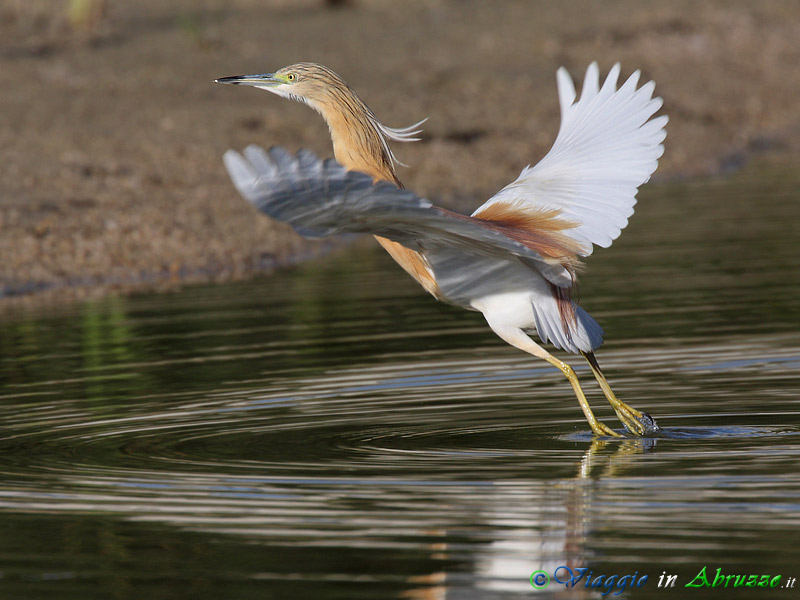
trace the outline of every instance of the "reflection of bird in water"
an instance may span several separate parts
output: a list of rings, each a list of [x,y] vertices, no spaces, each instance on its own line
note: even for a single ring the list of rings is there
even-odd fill
[[[597,64],[588,67],[580,99],[576,100],[574,84],[563,67],[557,75],[562,120],[557,139],[548,154],[535,167],[526,167],[518,177],[468,217],[434,206],[403,188],[394,171],[395,159],[389,141],[414,141],[418,125],[396,130],[380,123],[372,112],[340,77],[324,66],[304,62],[267,74],[221,78],[216,82],[254,86],[307,104],[323,115],[331,132],[336,160],[321,162],[307,150],[293,156],[278,147],[267,152],[251,145],[243,155],[228,150],[224,161],[239,192],[264,212],[291,225],[309,238],[345,232],[375,233],[377,240],[410,275],[436,298],[483,314],[492,330],[506,342],[554,365],[568,378],[594,434],[620,435],[595,418],[572,368],[543,349],[528,336],[536,330],[540,339],[564,350],[583,355],[621,422],[635,436],[657,431],[656,420],[616,398],[592,353],[602,342],[602,329],[572,298],[580,259],[592,253],[593,244],[607,248],[620,233],[634,209],[636,189],[650,178],[663,151],[667,116],[650,119],[662,104],[650,82],[637,89],[638,71],[618,89],[619,64],[614,67],[601,87]]]

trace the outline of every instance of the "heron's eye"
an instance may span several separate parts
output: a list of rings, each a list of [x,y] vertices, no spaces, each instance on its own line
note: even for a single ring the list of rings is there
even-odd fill
[[[292,82],[294,82],[296,79],[296,75],[293,73],[289,73],[286,77],[287,81]]]

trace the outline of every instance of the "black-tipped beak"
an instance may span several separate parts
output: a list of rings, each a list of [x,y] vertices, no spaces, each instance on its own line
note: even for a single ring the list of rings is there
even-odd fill
[[[284,82],[276,78],[273,73],[269,73],[265,74],[247,75],[233,76],[220,78],[215,80],[215,83],[229,84],[246,85],[262,87],[269,87],[280,84]]]

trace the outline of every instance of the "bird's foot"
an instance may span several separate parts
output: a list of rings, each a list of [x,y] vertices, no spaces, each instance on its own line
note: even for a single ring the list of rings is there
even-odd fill
[[[641,416],[638,420],[645,430],[645,435],[653,434],[662,430],[658,425],[655,419],[648,413],[641,411]]]
[[[618,433],[600,421],[596,420],[588,422],[593,432],[596,436],[623,437]]]
[[[643,436],[652,434],[658,432],[660,428],[653,417],[647,413],[633,408],[623,402],[619,401],[619,406],[615,405],[614,409],[619,419],[628,431],[630,433],[635,436]]]

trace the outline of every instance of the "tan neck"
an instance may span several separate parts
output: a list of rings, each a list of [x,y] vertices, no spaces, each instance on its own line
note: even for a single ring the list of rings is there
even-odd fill
[[[345,91],[339,90],[340,96],[336,103],[316,103],[315,107],[327,122],[331,134],[336,160],[348,169],[366,173],[377,179],[388,181],[402,187],[401,183],[395,174],[391,159],[384,150],[380,134],[370,122],[367,116],[369,110],[350,88]],[[342,103],[342,96],[346,96],[346,101]]]
[[[336,160],[348,169],[367,173],[376,179],[389,181],[399,187],[403,187],[394,171],[391,158],[385,150],[381,140],[381,135],[369,120],[370,111],[351,89],[343,85],[336,89],[336,102],[315,102],[312,106],[322,114],[328,124],[332,138]],[[435,279],[424,258],[417,252],[387,238],[374,236],[380,244],[401,267],[415,279],[430,293],[438,298],[442,297]]]

